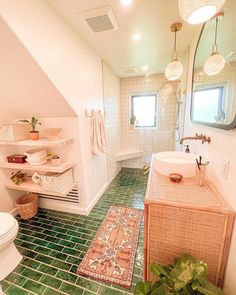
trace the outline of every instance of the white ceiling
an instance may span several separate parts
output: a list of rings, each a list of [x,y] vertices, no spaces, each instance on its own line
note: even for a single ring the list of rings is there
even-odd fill
[[[120,77],[126,76],[121,68],[135,66],[139,69],[137,75],[143,75],[142,66],[148,65],[152,74],[163,72],[172,55],[174,34],[170,32],[169,26],[176,21],[182,21],[178,11],[178,0],[133,0],[133,4],[128,7],[123,6],[119,0],[46,0],[54,10],[66,20],[91,46],[112,68]],[[119,26],[118,30],[97,34],[93,34],[90,29],[80,16],[81,12],[92,9],[97,8],[103,6],[110,6],[113,10],[118,22]],[[184,56],[188,46],[195,32],[199,31],[200,26],[192,26],[184,23],[183,28],[178,34],[178,50],[180,59],[184,60]],[[138,42],[133,42],[131,38],[133,33],[140,33],[143,38]]]

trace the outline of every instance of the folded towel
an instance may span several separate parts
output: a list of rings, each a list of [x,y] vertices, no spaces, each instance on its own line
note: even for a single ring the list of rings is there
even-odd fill
[[[100,111],[94,111],[91,120],[91,147],[93,154],[99,154],[106,153],[107,151],[107,140],[105,126],[104,119]]]

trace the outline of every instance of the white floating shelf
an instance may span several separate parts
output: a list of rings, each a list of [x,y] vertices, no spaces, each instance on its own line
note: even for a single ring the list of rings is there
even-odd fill
[[[63,146],[74,143],[73,142],[73,139],[67,139],[53,140],[43,139],[35,140],[27,139],[29,140],[15,141],[17,142],[4,141],[0,141],[0,145],[15,146],[24,146],[41,147],[52,147]]]
[[[67,170],[71,168],[77,164],[74,162],[62,162],[62,163],[58,165],[46,164],[38,166],[31,165],[27,163],[22,164],[14,163],[2,163],[0,164],[0,168],[6,169],[21,170],[34,171],[43,172],[47,172],[62,173]]]
[[[54,192],[48,191],[43,190],[41,186],[35,183],[30,179],[28,179],[19,185],[15,185],[14,183],[10,183],[4,186],[7,187],[5,188],[16,190],[28,192],[32,192],[40,194],[56,196],[64,196],[68,194],[73,188],[76,184],[74,183],[67,188],[63,191],[59,193],[58,192]]]

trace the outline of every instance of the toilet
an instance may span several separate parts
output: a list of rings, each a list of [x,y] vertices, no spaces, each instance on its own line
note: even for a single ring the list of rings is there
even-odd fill
[[[16,248],[14,244],[14,241],[17,235],[19,227],[17,220],[10,214],[8,213],[0,212],[0,281],[2,280],[10,274],[16,267],[19,264],[23,257]]]

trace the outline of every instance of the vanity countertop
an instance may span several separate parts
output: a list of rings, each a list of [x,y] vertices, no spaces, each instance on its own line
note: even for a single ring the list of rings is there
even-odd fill
[[[174,183],[169,180],[169,177],[162,175],[155,171],[153,165],[151,166],[148,184],[146,194],[145,200],[145,204],[152,203],[156,203],[160,204],[186,208],[198,208],[199,210],[203,210],[221,213],[227,213],[231,212],[234,214],[233,210],[227,202],[218,191],[212,183],[208,181],[202,186],[198,185],[196,178],[186,178],[181,181],[181,183]]]

